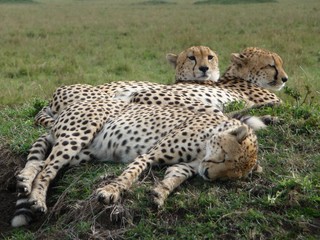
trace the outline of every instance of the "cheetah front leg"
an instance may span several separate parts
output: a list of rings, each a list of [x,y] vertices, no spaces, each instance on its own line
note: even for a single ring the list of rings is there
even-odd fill
[[[29,154],[27,158],[27,162],[24,168],[20,171],[16,177],[17,179],[17,190],[20,194],[25,195],[31,194],[30,193],[32,188],[32,184],[34,180],[38,173],[42,170],[45,165],[45,158],[48,153],[51,149],[52,145],[52,138],[50,135],[46,134],[38,138],[38,139],[32,146],[29,152]]]
[[[111,204],[117,202],[124,191],[130,188],[133,183],[137,180],[140,174],[150,166],[154,162],[154,158],[148,156],[148,154],[144,154],[137,157],[133,162],[129,164],[122,174],[118,177],[111,183],[103,187],[96,190],[96,194],[100,202],[104,204]]]
[[[177,164],[169,167],[166,171],[164,179],[160,182],[157,185],[152,191],[153,199],[154,203],[159,207],[163,206],[164,203],[167,198],[171,192],[185,181],[196,174],[197,172],[198,161],[192,161],[194,162]]]

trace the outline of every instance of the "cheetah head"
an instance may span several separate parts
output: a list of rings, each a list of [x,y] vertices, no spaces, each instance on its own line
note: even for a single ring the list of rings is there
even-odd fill
[[[176,82],[199,81],[208,81],[206,80],[214,81],[218,81],[220,74],[218,64],[218,58],[216,54],[209,47],[201,46],[194,46],[185,50],[177,55],[171,53],[167,54],[166,59],[167,57],[168,62],[174,66],[176,72],[175,76]]]
[[[200,175],[206,180],[213,181],[217,179],[236,179],[246,177],[251,170],[257,165],[257,159],[258,145],[256,136],[250,128],[245,125],[241,125],[236,128],[220,134],[216,135],[207,142],[206,151],[206,155],[200,164],[198,170]]]
[[[283,88],[288,79],[287,75],[283,68],[283,62],[279,55],[275,53],[259,48],[250,47],[245,49],[240,53],[232,53],[231,66],[228,72],[235,76],[235,77],[239,77],[255,84],[259,86],[273,91],[277,91]]]

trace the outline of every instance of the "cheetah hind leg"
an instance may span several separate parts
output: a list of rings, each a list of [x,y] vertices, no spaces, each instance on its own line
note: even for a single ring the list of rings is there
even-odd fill
[[[50,135],[46,134],[38,138],[38,139],[32,146],[30,150],[27,158],[27,162],[24,168],[20,171],[16,177],[17,179],[17,190],[19,194],[24,195],[29,195],[32,189],[32,184],[34,180],[38,174],[43,168],[45,164],[45,159],[51,149],[52,145],[52,139]]]
[[[46,201],[46,195],[47,189],[51,180],[55,177],[57,173],[66,163],[67,159],[63,159],[61,162],[61,158],[54,158],[55,162],[51,165],[46,164],[46,166],[39,172],[34,180],[31,192],[28,196],[20,196],[16,203],[16,209],[13,217],[10,224],[14,227],[18,227],[22,226],[27,225],[36,217],[36,212],[44,213],[47,209],[45,201]],[[70,165],[79,165],[83,161],[87,161],[90,159],[90,155],[79,152],[74,159],[70,155]],[[60,150],[56,148],[58,147],[53,147],[52,151],[48,158],[50,160],[50,155],[56,155],[56,152]],[[81,158],[81,162],[79,161]]]
[[[41,126],[45,127],[46,128],[51,128],[54,122],[57,117],[52,112],[50,106],[45,106],[47,107],[44,107],[39,111],[35,117],[35,124]]]
[[[29,223],[34,217],[35,213],[30,209],[33,203],[29,201],[29,197],[27,196],[31,193],[34,180],[41,171],[45,165],[45,158],[48,153],[51,149],[52,145],[51,139],[49,135],[43,135],[31,146],[30,152],[28,156],[28,160],[25,167],[20,172],[16,177],[17,179],[17,190],[19,194],[19,198],[16,203],[16,209],[11,224],[13,227],[17,227],[29,224]]]
[[[165,201],[171,192],[185,181],[195,175],[197,171],[196,169],[197,165],[197,161],[193,161],[195,162],[187,163],[176,164],[174,165],[169,167],[166,171],[164,179],[160,182],[157,185],[151,192],[152,197],[155,204],[158,208],[162,207]]]

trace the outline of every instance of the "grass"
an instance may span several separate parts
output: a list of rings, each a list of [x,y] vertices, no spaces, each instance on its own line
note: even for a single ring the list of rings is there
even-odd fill
[[[47,103],[46,101],[42,101],[38,99],[34,99],[33,102],[27,103],[21,107],[12,108],[8,107],[3,108],[0,113],[0,123],[1,121],[0,130],[0,138],[2,142],[8,144],[13,152],[20,154],[26,154],[34,141],[36,139],[43,133],[45,133],[45,130],[41,128],[35,128],[33,123],[34,121],[33,119],[36,113],[40,110],[43,105]]]
[[[34,1],[30,0],[0,0],[0,4],[5,3],[9,4],[22,3],[34,3]]]
[[[249,4],[256,3],[254,4],[263,3],[278,2],[275,0],[204,0],[202,1],[198,1],[194,3],[197,4]]]
[[[147,191],[164,175],[164,169],[160,168],[147,173],[125,196],[118,205],[103,208],[90,198],[93,189],[121,172],[125,166],[114,164],[87,165],[66,170],[51,187],[48,198],[49,214],[40,220],[36,228],[26,228],[10,230],[6,234],[6,239],[80,239],[97,238],[154,239],[193,239],[197,238],[226,239],[317,239],[320,233],[320,180],[320,84],[318,80],[320,73],[320,49],[315,43],[318,37],[320,3],[316,0],[299,1],[295,0],[279,0],[275,3],[253,4],[195,4],[192,0],[160,1],[106,1],[41,0],[31,4],[20,4],[2,3],[0,10],[0,68],[0,83],[2,87],[0,94],[0,138],[3,145],[7,145],[13,153],[25,156],[31,144],[45,129],[33,126],[33,117],[51,96],[55,88],[61,85],[77,83],[99,84],[110,81],[139,80],[172,83],[174,73],[165,60],[165,53],[170,52],[176,53],[192,45],[208,45],[219,53],[221,71],[228,66],[230,53],[239,51],[248,46],[258,46],[277,52],[283,58],[289,78],[288,87],[278,95],[286,102],[283,106],[256,110],[250,113],[257,115],[270,114],[281,118],[281,123],[259,132],[259,159],[265,171],[260,175],[254,174],[244,181],[208,183],[196,177],[177,189],[161,210],[154,209]],[[98,179],[100,175],[106,173],[109,177],[105,180]]]
[[[0,81],[3,90],[0,94],[0,105],[16,105],[36,97],[44,99],[50,98],[55,88],[61,85],[77,83],[101,84],[105,82],[121,80],[142,80],[169,83],[173,83],[173,72],[165,59],[165,54],[169,52],[176,53],[192,45],[208,45],[219,53],[221,71],[227,68],[231,52],[237,52],[248,46],[259,46],[279,53],[284,60],[289,79],[288,85],[299,89],[306,84],[320,90],[320,84],[316,77],[320,75],[319,48],[313,43],[317,39],[319,22],[318,13],[320,7],[317,0],[308,0],[303,3],[297,0],[281,0],[276,3],[220,5],[194,5],[194,1],[175,1],[176,4],[162,4],[155,6],[141,5],[132,0],[121,1],[121,4],[114,0],[107,4],[102,1],[42,0],[34,4],[2,4],[0,11],[1,20]]]

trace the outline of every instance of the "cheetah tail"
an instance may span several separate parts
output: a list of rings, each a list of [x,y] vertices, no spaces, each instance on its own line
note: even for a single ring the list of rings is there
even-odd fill
[[[258,130],[266,128],[266,125],[263,119],[262,120],[261,117],[259,117],[247,115],[236,114],[229,117],[231,117],[237,119],[242,122],[249,126],[250,127],[255,130]]]
[[[18,227],[28,225],[34,219],[35,215],[33,211],[31,209],[31,205],[33,205],[29,202],[27,197],[23,197],[23,198],[18,199],[16,203],[16,208],[13,219],[11,221],[11,226],[14,227]]]

